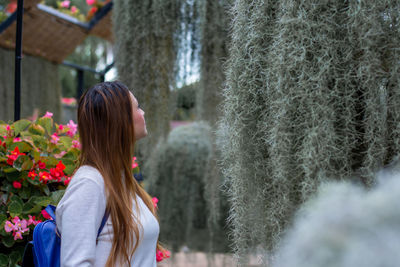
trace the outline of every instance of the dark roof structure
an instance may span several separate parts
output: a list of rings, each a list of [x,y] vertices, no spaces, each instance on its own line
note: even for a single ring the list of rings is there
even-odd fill
[[[74,18],[45,5],[39,3],[41,0],[26,0],[24,5],[22,50],[24,54],[41,57],[55,63],[61,63],[69,54],[73,52],[78,45],[89,35],[94,35],[112,42],[113,38],[112,34],[111,13],[113,2],[111,1],[98,11],[90,22],[84,23]],[[16,12],[0,24],[0,47],[11,49],[15,49],[16,33]]]

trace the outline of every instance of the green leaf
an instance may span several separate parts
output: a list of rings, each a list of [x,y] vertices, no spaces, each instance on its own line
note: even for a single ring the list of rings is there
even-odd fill
[[[30,203],[24,203],[22,213],[26,215],[29,215],[31,211],[34,207],[35,206]]]
[[[6,220],[7,220],[7,216],[4,214],[0,214],[0,227],[3,227]]]
[[[63,145],[66,149],[69,149],[72,145],[72,138],[71,138],[67,136],[64,136],[60,137],[60,140]]]
[[[38,197],[38,198],[35,202],[36,205],[41,205],[39,206],[44,207],[50,204],[51,203],[51,199],[50,197],[42,196],[43,197]]]
[[[2,253],[0,253],[0,267],[7,267],[9,263],[9,257],[6,255]]]
[[[11,217],[19,216],[22,212],[23,207],[19,202],[13,201],[8,205],[8,210],[9,212]]]
[[[62,160],[63,164],[67,167],[64,169],[64,173],[68,176],[72,175],[72,174],[75,170],[77,166],[75,163],[75,161],[69,159],[65,159],[63,158]]]
[[[62,158],[63,160],[65,159],[69,159],[75,161],[77,159],[78,155],[74,149],[72,149],[66,153]]]
[[[10,258],[11,262],[11,266],[15,266],[22,258],[22,253],[18,251],[13,251],[12,253],[11,251]]]
[[[7,180],[11,181],[12,182],[20,179],[21,175],[21,173],[17,171],[14,170],[14,172],[6,173]]]
[[[15,241],[11,235],[7,235],[7,236],[2,237],[2,241],[3,245],[9,248],[13,246],[15,242]]]
[[[28,199],[30,197],[31,193],[31,186],[30,188],[29,183],[28,181],[28,186],[24,186],[19,192],[20,197],[23,199]],[[29,178],[26,181],[32,180]]]
[[[52,203],[50,204],[57,205],[59,201],[60,201],[63,196],[65,192],[65,190],[58,190],[51,193],[51,195]]]
[[[33,135],[32,138],[34,143],[36,147],[40,148],[42,150],[46,150],[48,145],[47,144],[47,139],[45,137],[38,135]]]
[[[43,117],[38,120],[38,124],[46,129],[47,133],[50,135],[52,134],[53,120],[52,118],[45,118]]]
[[[37,185],[41,184],[39,180],[36,178],[33,180],[30,178],[26,180],[29,181],[27,182],[33,185]]]
[[[58,163],[60,160],[61,159],[57,159],[51,156],[48,157],[42,160],[45,164],[46,162],[46,167],[49,168],[55,167]]]
[[[30,121],[25,119],[20,119],[22,120],[17,121],[13,124],[14,128],[14,132],[16,136],[22,131],[29,125],[32,123]]]
[[[34,135],[36,135],[43,136],[45,132],[45,129],[40,125],[36,124],[32,124],[28,129],[29,133],[30,133]]]
[[[14,168],[10,167],[4,167],[3,172],[5,173],[9,173],[16,172],[16,170]]]
[[[16,169],[21,172],[22,171],[30,170],[33,166],[33,162],[32,161],[29,157],[30,156],[23,155],[18,157],[17,160],[14,161],[13,166]]]
[[[21,205],[25,204],[24,203],[22,199],[16,195],[12,195],[14,196],[11,196],[10,200],[13,201],[17,202]]]
[[[50,196],[50,191],[47,185],[44,185],[42,188],[43,192],[48,196]]]
[[[26,152],[30,152],[32,149],[32,145],[26,142],[22,141],[20,142],[18,142],[10,144],[8,147],[9,150],[14,150],[16,146],[17,147],[18,147],[20,152],[22,153]]]

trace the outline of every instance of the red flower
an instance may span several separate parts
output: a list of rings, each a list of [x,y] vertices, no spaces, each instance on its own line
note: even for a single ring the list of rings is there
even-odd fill
[[[40,172],[39,175],[39,180],[45,183],[46,183],[50,180],[52,180],[52,179],[51,175],[47,172],[43,171],[45,172]]]
[[[13,1],[9,3],[6,8],[6,13],[14,13],[17,9],[17,2],[15,1]]]
[[[51,168],[50,170],[50,174],[55,180],[60,181],[62,176],[63,176],[63,172],[58,171],[56,168]]]
[[[89,11],[88,16],[91,17],[92,16],[97,12],[98,8],[96,7],[92,7]]]
[[[37,175],[37,172],[36,174],[34,170],[33,170],[28,173],[28,177],[30,177],[33,181]]]
[[[8,160],[7,161],[8,164],[12,166],[14,162],[18,157],[18,156],[23,155],[25,155],[25,153],[21,153],[19,152],[19,148],[17,147],[12,151],[11,155],[7,155]]]
[[[62,162],[63,161],[58,161],[60,162],[56,165],[56,169],[61,170],[59,171],[63,171],[66,167],[65,166]]]
[[[17,189],[20,189],[22,185],[21,184],[20,182],[16,181],[13,182],[13,187]]]
[[[46,164],[40,161],[39,160],[37,164],[40,170],[41,169],[45,169],[46,168]]]
[[[71,177],[66,177],[64,181],[64,185],[67,186],[71,180]]]

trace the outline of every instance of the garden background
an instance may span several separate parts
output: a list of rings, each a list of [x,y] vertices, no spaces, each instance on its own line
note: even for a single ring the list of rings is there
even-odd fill
[[[79,135],[76,131],[76,99],[82,91],[101,81],[118,79],[128,85],[144,109],[149,136],[137,144],[132,173],[151,195],[157,197],[161,231],[160,238],[171,251],[171,258],[160,262],[162,266],[397,266],[400,241],[398,200],[395,196],[399,193],[398,158],[400,150],[400,27],[400,2],[392,0],[339,1],[291,0],[278,1],[210,0],[117,0],[25,1],[22,75],[21,120],[13,123],[15,22],[2,29],[16,11],[16,1],[2,0],[0,34],[0,92],[2,104],[0,108],[0,240],[0,265],[13,266],[19,262],[24,245],[31,238],[34,225],[47,215],[41,211],[48,204],[58,202],[75,168],[79,153]],[[34,24],[38,18],[49,23]]]

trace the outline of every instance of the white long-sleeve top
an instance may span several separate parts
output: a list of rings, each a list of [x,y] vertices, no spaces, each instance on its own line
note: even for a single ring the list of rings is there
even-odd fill
[[[57,227],[61,235],[61,267],[80,267],[93,266],[100,267],[104,266],[108,258],[112,246],[113,232],[111,218],[108,219],[96,242],[97,234],[103,218],[106,206],[106,198],[105,194],[104,181],[99,171],[95,168],[86,165],[80,167],[73,176],[69,184],[63,197],[59,203],[56,210],[56,219]],[[159,233],[159,225],[157,220],[138,195],[137,198],[138,204],[140,211],[140,219],[142,226],[140,233],[140,242],[132,258],[131,267],[156,267],[156,246]],[[137,211],[133,200],[133,212]]]

